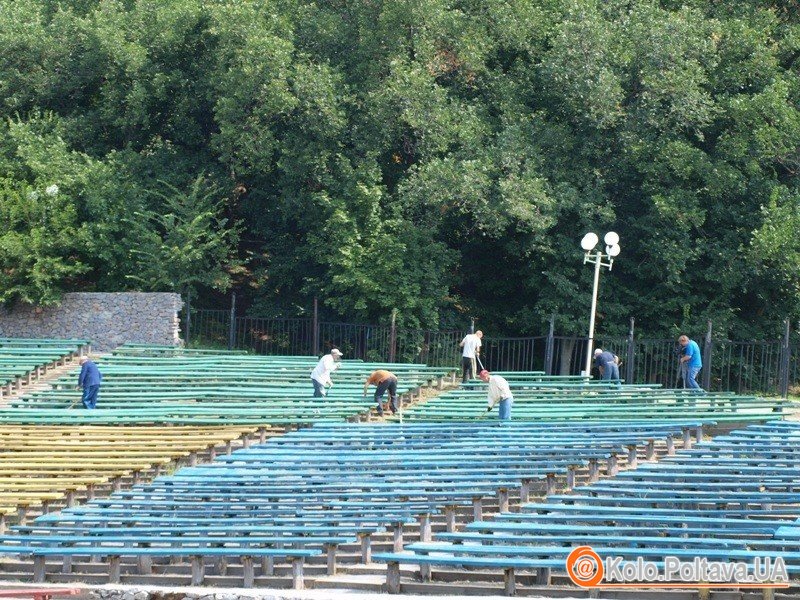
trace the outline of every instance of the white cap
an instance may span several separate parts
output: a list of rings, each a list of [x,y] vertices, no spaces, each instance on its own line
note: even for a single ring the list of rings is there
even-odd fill
[[[334,348],[331,350],[331,354],[333,355],[342,356],[343,354],[341,351],[336,348]]]
[[[597,355],[602,353],[603,351],[602,349],[598,348],[599,349],[595,349],[594,354]]]

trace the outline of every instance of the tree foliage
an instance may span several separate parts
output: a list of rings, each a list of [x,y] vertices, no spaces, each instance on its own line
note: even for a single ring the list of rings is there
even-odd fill
[[[800,7],[796,2],[687,0],[391,0],[268,0],[204,2],[200,0],[0,0],[0,207],[5,229],[0,238],[0,299],[53,303],[67,289],[226,289],[233,283],[256,314],[295,315],[319,295],[331,317],[384,320],[395,307],[406,325],[434,326],[462,323],[471,315],[492,332],[537,332],[554,312],[561,332],[584,331],[591,272],[583,266],[578,242],[585,230],[620,232],[624,251],[603,281],[599,327],[607,333],[623,331],[632,315],[641,329],[662,334],[699,326],[708,318],[737,335],[773,335],[782,317],[800,318],[800,270],[796,237],[800,194]],[[43,193],[53,183],[60,188],[56,197]]]

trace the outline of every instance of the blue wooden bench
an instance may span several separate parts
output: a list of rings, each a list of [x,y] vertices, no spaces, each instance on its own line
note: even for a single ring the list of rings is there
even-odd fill
[[[243,587],[248,588],[253,587],[254,577],[253,558],[268,557],[286,557],[292,559],[292,588],[297,589],[304,589],[303,568],[305,558],[321,554],[321,550],[254,547],[230,547],[226,546],[214,547],[151,547],[147,548],[117,547],[57,547],[19,546],[2,545],[0,549],[0,555],[19,555],[32,556],[34,560],[34,582],[41,583],[46,581],[45,556],[95,556],[107,558],[109,563],[109,583],[120,583],[120,559],[124,556],[140,556],[190,557],[192,566],[192,585],[202,585],[204,578],[204,557],[236,557],[241,560],[244,570]]]

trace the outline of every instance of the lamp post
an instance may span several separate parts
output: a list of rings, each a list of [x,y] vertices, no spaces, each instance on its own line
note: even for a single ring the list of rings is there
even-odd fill
[[[584,264],[591,263],[595,265],[594,277],[587,350],[584,375],[588,376],[591,370],[591,364],[593,352],[595,320],[600,273],[601,267],[606,267],[611,271],[613,264],[614,258],[619,255],[621,249],[619,243],[619,235],[614,232],[609,232],[604,235],[605,253],[599,249],[595,250],[600,238],[595,233],[589,232],[581,239],[581,247],[585,251]]]

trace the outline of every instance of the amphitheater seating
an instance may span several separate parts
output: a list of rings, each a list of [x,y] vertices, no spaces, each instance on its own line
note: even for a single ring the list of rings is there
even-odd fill
[[[177,427],[59,427],[0,426],[0,532],[5,531],[7,518],[11,515],[24,523],[31,512],[51,510],[55,506],[72,506],[79,497],[91,497],[103,490],[119,489],[123,481],[135,481],[149,473],[156,473],[180,462],[195,464],[199,453],[215,454],[217,450],[230,452],[234,441],[249,436],[253,429],[238,427],[193,428]],[[270,431],[263,428],[258,436],[265,438]]]
[[[371,396],[363,396],[363,382],[371,371],[377,368],[389,368],[399,376],[398,393],[409,399],[419,394],[423,386],[440,384],[448,370],[420,365],[369,363],[358,361],[343,361],[334,378],[335,384],[324,401],[313,398],[309,375],[317,360],[312,357],[272,357],[244,355],[235,353],[206,353],[145,347],[123,348],[114,355],[98,361],[104,378],[98,409],[90,411],[63,411],[78,403],[80,395],[74,390],[75,374],[70,374],[53,382],[53,389],[23,395],[0,412],[0,423],[51,424],[129,424],[170,423],[180,425],[290,425],[327,420],[365,419],[374,406]]]
[[[274,574],[275,558],[292,561],[292,586],[302,588],[304,560],[325,552],[328,573],[336,573],[338,545],[360,541],[363,561],[370,562],[372,534],[391,529],[396,551],[402,550],[405,526],[418,521],[423,541],[431,541],[430,515],[444,514],[448,531],[455,533],[458,509],[480,520],[485,502],[496,499],[502,509],[507,509],[512,492],[525,502],[532,492],[570,488],[578,479],[594,481],[602,470],[613,475],[623,460],[635,465],[639,455],[654,458],[657,446],[665,455],[674,451],[675,442],[688,444],[699,435],[700,422],[664,423],[652,421],[597,424],[468,423],[400,425],[328,423],[269,438],[265,443],[220,456],[212,463],[187,468],[57,513],[44,514],[28,524],[13,527],[14,534],[0,537],[0,554],[31,555],[35,558],[35,581],[44,581],[48,556],[63,559],[62,573],[71,573],[73,557],[106,557],[110,581],[121,581],[121,559],[135,560],[139,574],[150,573],[153,557],[192,558],[192,583],[203,583],[206,566],[235,557],[242,561],[245,587]]]
[[[399,564],[417,564],[424,579],[432,578],[431,566],[480,567],[504,572],[505,592],[515,594],[517,571],[535,572],[538,584],[548,583],[552,570],[565,571],[565,558],[574,547],[590,544],[600,556],[611,555],[633,560],[639,557],[657,562],[666,555],[722,561],[751,561],[755,557],[783,557],[791,577],[800,574],[800,528],[793,524],[800,498],[797,482],[800,472],[797,464],[800,423],[771,422],[738,430],[682,450],[675,455],[619,473],[616,477],[591,483],[568,494],[550,494],[545,501],[523,504],[518,513],[503,512],[490,521],[478,520],[467,525],[464,531],[438,534],[435,542],[410,543],[403,552],[379,553],[374,558],[389,564],[387,584],[391,593],[401,592]]]
[[[309,376],[317,358],[252,356],[238,352],[196,351],[163,346],[129,345],[99,360],[105,378],[98,410],[76,409],[75,372],[54,381],[52,389],[23,395],[0,410],[0,554],[33,561],[33,581],[42,583],[58,570],[58,582],[77,581],[99,569],[85,563],[103,560],[110,583],[163,571],[197,586],[225,573],[230,560],[245,587],[269,584],[303,587],[311,565],[333,575],[342,566],[343,548],[357,547],[362,562],[370,563],[374,545],[389,535],[392,552],[376,552],[373,557],[388,564],[389,591],[401,591],[400,564],[417,565],[424,581],[434,577],[433,568],[481,570],[480,577],[493,581],[503,578],[505,593],[514,594],[521,584],[544,584],[563,574],[565,558],[574,545],[589,544],[603,552],[658,560],[663,553],[723,560],[779,552],[794,572],[800,572],[800,493],[793,484],[800,426],[779,422],[785,402],[721,393],[698,395],[653,385],[626,385],[532,372],[505,374],[515,394],[514,421],[502,423],[486,412],[485,385],[477,382],[424,401],[422,386],[441,385],[448,369],[344,360],[326,399],[313,399]],[[363,396],[363,379],[377,367],[395,371],[406,402],[405,423],[345,423],[371,419],[372,398]],[[737,421],[764,422],[703,442],[704,426]]]
[[[39,340],[20,338],[0,338],[0,396],[9,395],[15,390],[21,390],[23,383],[30,384],[51,368],[87,351],[89,347],[89,342],[84,340],[68,339],[47,339]]]
[[[697,394],[687,390],[662,389],[657,385],[627,385],[598,381],[561,381],[556,377],[547,379],[538,374],[532,373],[507,378],[514,397],[512,416],[514,420],[534,421],[545,420],[555,421],[623,419],[711,419],[717,422],[740,422],[765,421],[779,418],[790,405],[787,401],[724,393]],[[414,404],[403,414],[404,420],[428,422],[496,418],[486,413],[486,384],[476,381],[446,392],[428,401]]]

